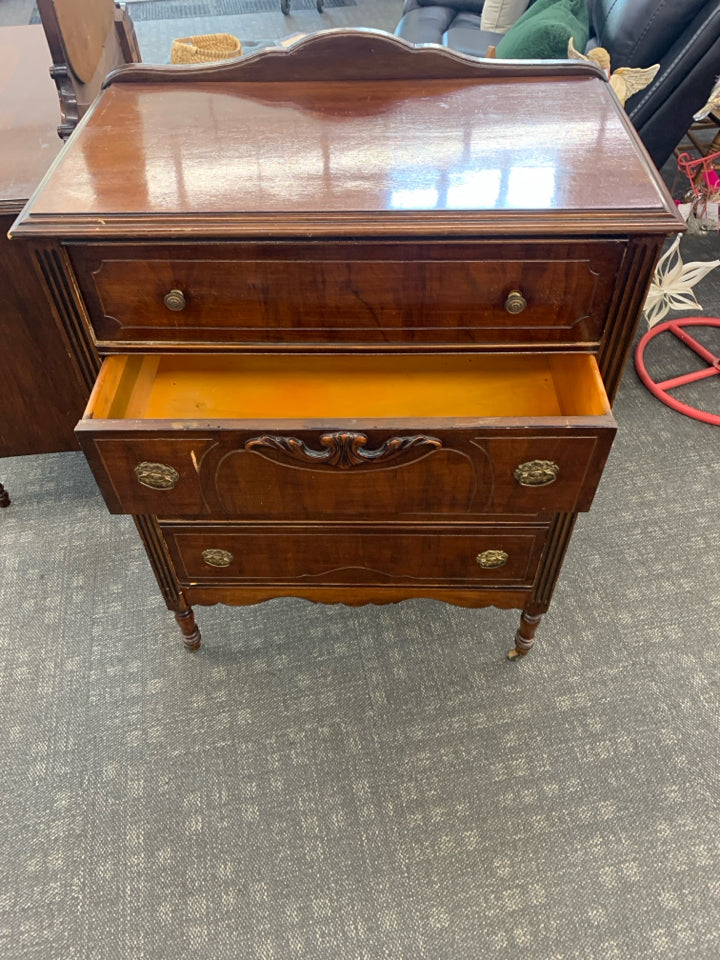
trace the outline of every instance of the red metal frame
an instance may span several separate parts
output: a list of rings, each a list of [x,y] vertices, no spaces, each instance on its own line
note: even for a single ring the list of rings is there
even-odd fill
[[[641,380],[650,392],[664,403],[677,411],[695,419],[714,425],[720,426],[720,415],[697,409],[681,402],[669,395],[668,390],[712,376],[720,374],[720,356],[715,356],[684,329],[689,326],[710,326],[720,328],[720,318],[684,318],[665,322],[654,327],[640,339],[635,352],[635,366]],[[654,381],[649,375],[644,362],[644,352],[647,345],[653,338],[668,330],[706,362],[708,366],[700,370],[684,374],[659,382]]]
[[[678,168],[685,174],[689,181],[696,197],[700,196],[699,182],[704,182],[707,189],[711,187],[710,179],[720,161],[720,150],[694,160],[686,153],[681,154],[677,159]]]

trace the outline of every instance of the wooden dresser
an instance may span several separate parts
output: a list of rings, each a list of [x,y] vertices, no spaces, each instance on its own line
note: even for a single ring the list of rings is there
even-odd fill
[[[126,59],[117,42],[98,31],[97,16],[109,21],[114,35],[135,36],[125,11],[117,13],[112,0],[94,4],[90,18],[85,4],[80,24],[75,0],[40,0],[45,19],[58,5],[66,23],[79,25],[65,44],[57,18],[47,37],[41,25],[0,27],[0,355],[3,377],[0,457],[47,453],[79,449],[74,429],[95,378],[96,360],[91,367],[77,366],[77,350],[69,344],[76,334],[59,323],[37,278],[34,258],[20,245],[9,241],[7,233],[60,151],[62,143],[57,133],[62,111],[51,69],[61,89],[72,92],[81,68],[62,70],[57,59],[59,49],[83,50],[83,68],[98,60],[87,83],[83,83],[80,103],[73,92],[71,105],[65,102],[63,132],[68,135],[79,114],[99,91],[100,84],[109,69]],[[9,497],[0,483],[0,506],[9,505]],[[48,44],[52,44],[56,59],[54,66]]]
[[[55,310],[73,335],[78,363],[92,370],[96,353],[104,358],[78,434],[110,510],[134,515],[166,603],[174,611],[189,649],[199,646],[193,604],[248,604],[283,595],[358,605],[424,596],[475,607],[491,605],[523,611],[511,657],[528,652],[541,616],[548,608],[577,512],[589,509],[616,429],[611,408],[653,269],[665,236],[683,223],[606,81],[591,64],[519,64],[473,60],[436,48],[417,48],[375,31],[330,32],[309,37],[292,47],[206,68],[128,67],[118,72],[70,141],[54,171],[14,227],[14,235],[32,246]]]
[[[49,73],[50,55],[42,26],[0,27],[0,353],[3,381],[0,427],[0,457],[62,451],[79,447],[72,431],[87,398],[88,385],[80,379],[62,331],[57,326],[53,313],[37,280],[33,260],[20,245],[8,240],[7,233],[60,150],[61,144],[56,131],[59,115],[57,94]],[[10,502],[0,486],[0,506]]]

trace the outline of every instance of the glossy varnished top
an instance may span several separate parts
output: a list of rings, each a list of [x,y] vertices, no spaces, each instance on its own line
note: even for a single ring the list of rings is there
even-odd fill
[[[202,231],[211,236],[247,235],[392,233],[395,228],[461,233],[497,232],[501,215],[504,232],[544,231],[549,228],[597,233],[677,229],[675,209],[607,83],[593,71],[583,73],[560,64],[544,75],[521,67],[493,71],[493,63],[457,58],[467,76],[438,76],[423,66],[439,59],[436,47],[407,54],[395,38],[387,45],[412,61],[417,76],[397,78],[390,69],[384,76],[331,80],[304,80],[302,45],[281,55],[296,58],[296,80],[238,79],[238,70],[222,79],[195,71],[145,73],[137,81],[112,83],[68,145],[54,171],[15,230],[20,233],[62,232],[67,236],[118,236],[141,233],[172,235]],[[343,36],[327,37],[339,62],[343,62]]]
[[[15,209],[32,194],[60,149],[61,143],[57,131],[60,114],[56,88],[49,74],[50,56],[42,26],[0,27],[0,206],[15,204]]]

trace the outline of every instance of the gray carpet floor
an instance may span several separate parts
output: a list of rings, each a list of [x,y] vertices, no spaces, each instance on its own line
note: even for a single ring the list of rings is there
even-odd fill
[[[205,646],[190,656],[160,598],[131,520],[108,514],[81,453],[6,459],[0,465],[14,503],[0,514],[0,701],[3,740],[0,818],[0,955],[7,960],[340,960],[716,960],[720,955],[720,559],[717,526],[720,435],[717,428],[686,418],[653,399],[629,366],[614,411],[621,427],[591,512],[580,517],[550,613],[541,624],[537,649],[519,665],[505,661],[518,615],[496,610],[469,611],[422,599],[384,607],[323,607],[290,598],[248,608],[197,608]],[[650,359],[657,372],[691,369],[695,358],[670,339],[656,343]],[[717,233],[683,239],[684,259],[712,260],[720,249]],[[705,315],[720,316],[720,268],[695,288]],[[720,411],[718,377],[685,391],[686,399]]]

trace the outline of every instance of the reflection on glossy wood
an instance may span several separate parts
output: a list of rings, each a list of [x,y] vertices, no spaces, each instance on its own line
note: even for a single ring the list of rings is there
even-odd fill
[[[338,33],[285,51],[272,51],[253,63],[285,63],[296,72],[294,82],[242,82],[243,64],[214,71],[215,82],[201,83],[202,72],[130,70],[112,84],[94,110],[94,120],[74,141],[54,177],[34,203],[25,231],[37,229],[53,215],[74,214],[64,233],[80,235],[92,223],[98,236],[136,232],[172,234],[179,215],[208,235],[281,234],[325,235],[352,227],[354,236],[401,223],[403,231],[452,224],[455,233],[492,233],[500,211],[506,219],[502,233],[561,227],[592,235],[601,214],[634,231],[649,226],[676,229],[680,221],[665,190],[630,132],[629,121],[598,71],[583,64],[542,66],[476,61],[428,48],[418,52],[395,38]],[[364,43],[370,43],[364,79],[301,80],[302,68],[313,69],[322,53],[333,64],[355,64]],[[113,127],[114,150],[106,150],[106,130]],[[187,130],[202,131],[202,136],[188,137]]]
[[[42,28],[37,26],[0,27],[0,111],[2,135],[2,149],[0,153],[0,209],[13,202],[13,209],[6,211],[17,214],[37,186],[60,149],[61,144],[55,133],[58,116],[57,101],[53,84],[49,76],[50,59]]]

